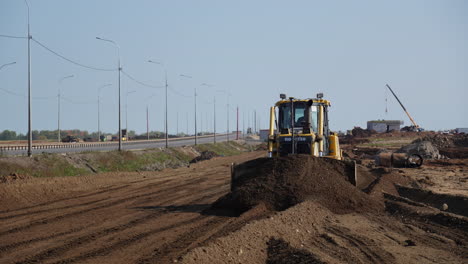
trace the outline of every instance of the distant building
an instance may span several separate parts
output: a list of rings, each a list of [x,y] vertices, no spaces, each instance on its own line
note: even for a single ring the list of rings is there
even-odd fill
[[[468,128],[457,128],[455,129],[457,133],[463,133],[468,134]]]
[[[388,132],[393,130],[398,131],[400,131],[400,126],[404,125],[403,124],[403,121],[399,120],[373,120],[367,122],[367,129],[370,130],[374,130],[381,133],[384,132]]]

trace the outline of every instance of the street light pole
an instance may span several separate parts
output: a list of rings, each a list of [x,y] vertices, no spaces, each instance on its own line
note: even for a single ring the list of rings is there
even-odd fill
[[[148,60],[149,63],[159,64],[159,65],[163,66],[165,73],[165,147],[168,148],[168,109],[168,105],[167,101],[168,97],[167,92],[168,88],[167,75],[167,71],[163,63],[151,60]]]
[[[165,69],[165,147],[168,148],[168,92],[167,94],[168,87],[167,76],[167,72]]]
[[[146,113],[147,129],[147,140],[148,140],[150,139],[149,134],[149,115],[148,106],[147,104]]]
[[[213,105],[213,109],[214,123],[213,121],[214,125],[214,131],[213,135],[214,143],[216,143],[216,98],[214,95]]]
[[[128,95],[137,91],[134,90],[132,91],[130,91],[126,93],[126,95],[125,102],[126,100],[125,107],[125,112],[126,118],[125,116],[126,122],[126,128],[125,126],[126,132],[126,137],[127,141],[129,140],[129,136],[128,123]]]
[[[228,94],[227,101],[227,142],[229,142],[229,96]]]
[[[195,131],[195,145],[197,145],[197,106],[196,102],[197,104],[196,96],[197,98],[196,88],[195,86],[194,91],[194,100],[195,112],[194,110],[195,117],[194,122],[195,120],[195,127],[194,125]]]
[[[60,123],[60,112],[61,94],[61,84],[63,80],[74,77],[74,75],[70,75],[63,77],[60,79],[59,80],[58,97],[58,131],[57,138],[59,143],[61,142]]]
[[[118,126],[119,132],[118,130],[119,139],[119,143],[118,150],[121,151],[122,149],[122,139],[121,120],[121,69],[122,71],[121,63],[120,50],[120,46],[115,42],[111,40],[98,37],[96,37],[96,39],[108,42],[112,44],[116,47],[117,47],[118,55],[118,122],[119,122]]]
[[[236,110],[237,114],[237,120],[236,124],[237,122],[236,135],[236,140],[239,140],[239,108],[237,105],[237,112]]]
[[[101,141],[100,122],[100,92],[104,87],[111,86],[111,84],[107,84],[100,86],[98,89],[98,116],[97,114],[98,118],[98,141]]]
[[[229,143],[229,106],[230,108],[229,102],[229,98],[230,94],[228,90],[217,90],[217,92],[219,92],[226,93],[227,97],[227,105],[226,103],[227,109],[227,140]]]
[[[31,60],[30,45],[30,41],[32,37],[30,33],[30,14],[29,5],[27,0],[25,0],[25,3],[27,7],[27,13],[28,19],[27,17],[28,38],[28,149],[27,153],[28,157],[32,157],[32,130],[31,103]]]
[[[194,129],[195,129],[194,132],[195,145],[197,145],[197,124],[196,101],[197,92],[196,94],[196,88],[194,88],[194,103],[195,109],[194,116],[195,114]],[[188,75],[182,74],[178,75],[185,78],[187,78],[192,79],[193,77]]]

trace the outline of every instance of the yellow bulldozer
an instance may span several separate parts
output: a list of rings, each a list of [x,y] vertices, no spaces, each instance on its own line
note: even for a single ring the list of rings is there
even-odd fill
[[[270,108],[270,121],[268,143],[268,157],[280,157],[297,154],[307,154],[316,157],[326,157],[338,160],[343,159],[337,134],[330,132],[328,118],[328,109],[331,105],[330,101],[323,99],[323,93],[318,93],[315,99],[297,99],[292,97],[286,98],[285,94],[280,95],[281,100],[276,103],[275,106]]]
[[[299,99],[292,97],[286,98],[285,94],[280,95],[281,100],[270,108],[270,120],[268,142],[268,157],[261,158],[238,164],[234,164],[231,168],[231,187],[232,199],[244,199],[235,192],[250,186],[257,191],[252,196],[263,197],[269,195],[277,188],[281,190],[308,188],[301,185],[301,180],[295,180],[289,175],[291,167],[297,165],[298,171],[297,179],[302,179],[303,175],[319,174],[326,170],[335,171],[341,174],[345,180],[358,187],[356,162],[350,159],[344,159],[337,134],[330,131],[328,116],[328,109],[331,105],[330,101],[323,99],[323,93],[319,93],[314,99]],[[288,196],[282,197],[274,192],[274,199],[280,199],[289,200]],[[258,186],[262,191],[256,190]],[[275,185],[274,189],[271,185]]]

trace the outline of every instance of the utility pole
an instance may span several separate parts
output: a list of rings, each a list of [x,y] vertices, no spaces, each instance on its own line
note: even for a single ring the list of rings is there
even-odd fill
[[[167,97],[168,99],[167,91],[168,87],[167,76],[167,71],[165,67],[164,66],[164,64],[156,61],[150,60],[147,61],[150,63],[152,63],[162,65],[164,68],[165,74],[165,147],[168,148],[168,120],[167,118],[168,114],[168,110]]]
[[[98,101],[97,111],[98,131],[98,143],[100,140],[100,87],[98,90],[97,102]]]
[[[151,139],[150,138],[149,133],[149,115],[148,106],[147,104],[146,113],[147,129],[147,140]]]
[[[189,133],[189,119],[188,112],[186,112],[186,134],[188,137]]]
[[[179,116],[177,111],[176,116],[176,122],[177,120],[176,129],[176,134],[178,137],[179,131]]]
[[[247,114],[248,120],[247,124],[248,128],[247,127],[247,132],[248,134],[248,129],[250,127],[252,131],[252,129],[250,119],[251,118],[250,114],[250,110]]]
[[[165,147],[168,148],[168,114],[167,91],[168,87],[167,76],[167,71],[165,71]]]
[[[213,106],[213,124],[214,126],[213,131],[213,135],[214,143],[216,143],[216,98],[214,95]]]
[[[239,140],[239,108],[237,105],[237,121],[236,136],[236,140]]]
[[[30,46],[30,42],[32,38],[30,31],[30,14],[29,5],[27,0],[25,0],[25,1],[27,8],[27,14],[28,18],[27,18],[28,40],[28,149],[27,153],[28,157],[32,157],[32,130],[31,103],[31,57]]]
[[[196,88],[194,88],[194,100],[195,112],[194,110],[195,117],[194,121],[195,125],[194,127],[195,131],[195,145],[197,145],[197,106],[196,102],[197,104],[196,96],[197,98]]]
[[[126,99],[125,108],[125,112],[126,118],[125,116],[126,122],[126,137],[127,141],[129,140],[129,136],[128,123],[128,95],[137,91],[134,91],[136,90],[128,92],[126,94],[125,101]]]
[[[60,108],[61,98],[61,94],[60,90],[62,81],[68,78],[71,78],[75,76],[73,75],[69,75],[64,77],[60,79],[59,80],[58,97],[58,129],[57,138],[59,143],[61,142],[61,138],[60,131],[61,133],[60,126]]]
[[[229,96],[228,94],[227,109],[227,142],[229,142]]]
[[[243,126],[242,133],[242,138],[245,138],[245,111],[242,112],[243,116],[242,122]]]
[[[121,65],[120,48],[120,47],[115,41],[98,37],[96,37],[96,39],[108,42],[115,46],[117,48],[118,56],[118,123],[119,121],[118,127],[119,143],[118,150],[121,151],[122,149],[122,139],[121,120],[121,73],[122,69]]]
[[[258,133],[257,132],[257,123],[256,110],[254,110],[254,134]]]

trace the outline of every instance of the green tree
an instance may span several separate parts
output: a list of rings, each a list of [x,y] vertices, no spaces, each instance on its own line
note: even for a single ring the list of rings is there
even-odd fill
[[[15,131],[5,130],[1,133],[0,134],[0,140],[15,140],[17,136]]]

